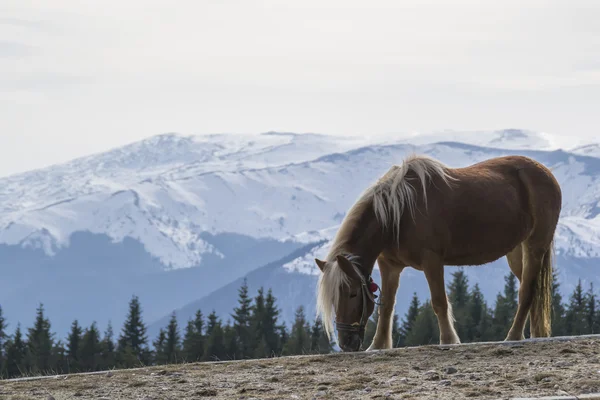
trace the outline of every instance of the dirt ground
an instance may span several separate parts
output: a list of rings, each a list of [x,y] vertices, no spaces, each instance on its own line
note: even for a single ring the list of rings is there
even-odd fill
[[[532,341],[449,346],[429,346],[388,350],[379,352],[339,353],[322,356],[305,356],[232,362],[185,364],[107,372],[90,375],[68,375],[24,381],[0,381],[0,399],[42,399],[46,400],[81,399],[220,399],[454,399],[466,398],[487,399],[508,399],[518,397],[561,396],[600,392],[600,337],[585,337],[568,340]]]

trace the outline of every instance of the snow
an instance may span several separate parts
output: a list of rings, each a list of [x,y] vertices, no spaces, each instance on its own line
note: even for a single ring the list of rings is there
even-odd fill
[[[315,258],[325,259],[330,244],[329,242],[323,245],[318,246],[313,249],[305,255],[283,265],[284,269],[289,272],[295,272],[304,274],[309,275],[319,275],[320,272],[315,262]]]
[[[600,158],[600,144],[599,144],[594,143],[585,145],[581,146],[577,146],[570,151],[576,154],[584,155],[592,157]]]
[[[495,156],[531,150],[534,155],[552,168],[563,188],[563,212],[557,236],[557,246],[560,251],[580,257],[597,257],[600,251],[600,221],[598,217],[600,198],[600,159],[591,157],[579,146],[571,152],[555,152],[564,142],[547,134],[516,130],[481,132],[446,132],[418,135],[388,135],[353,137],[283,133],[189,136],[173,134],[161,135],[103,153],[77,159],[65,164],[0,179],[0,243],[41,248],[51,256],[60,248],[69,245],[69,236],[78,231],[107,234],[116,243],[127,237],[139,240],[150,254],[158,258],[166,268],[185,268],[200,264],[205,254],[221,255],[217,249],[202,240],[200,234],[205,231],[212,233],[230,232],[282,240],[290,239],[305,243],[332,239],[346,211],[366,187],[394,164],[413,152],[428,154],[452,166],[464,166]],[[324,244],[308,256],[309,263],[294,261],[284,268],[315,274],[314,255],[324,256]]]
[[[551,135],[547,133],[516,129],[506,129],[494,131],[461,131],[447,130],[426,134],[416,135],[405,141],[418,145],[439,142],[457,142],[492,148],[512,149],[555,150],[561,148],[569,148],[573,142],[573,138],[560,137]]]
[[[572,256],[578,258],[596,258],[600,257],[600,218],[588,219],[573,217],[566,217],[561,220],[557,229],[555,239],[557,254],[563,254]]]

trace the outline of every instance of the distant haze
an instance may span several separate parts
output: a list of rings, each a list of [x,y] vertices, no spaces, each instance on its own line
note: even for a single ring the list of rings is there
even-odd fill
[[[83,2],[76,0],[29,1],[4,0],[0,6],[0,176],[49,165],[165,132],[178,132],[186,135],[224,132],[253,133],[275,130],[349,135],[426,132],[447,129],[462,130],[524,128],[583,141],[600,136],[600,4],[597,0],[547,1],[397,1],[311,0],[293,1],[217,0],[171,2],[154,0]]]

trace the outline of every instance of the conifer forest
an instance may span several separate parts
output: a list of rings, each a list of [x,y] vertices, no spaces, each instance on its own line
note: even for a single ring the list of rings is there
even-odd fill
[[[127,319],[119,331],[115,332],[110,323],[103,330],[94,323],[87,327],[82,327],[75,318],[67,338],[56,338],[50,320],[45,316],[43,303],[39,305],[33,326],[24,328],[18,322],[9,334],[10,321],[6,321],[0,308],[0,378],[13,378],[23,376],[83,372],[189,362],[259,358],[304,354],[322,354],[334,351],[334,343],[327,338],[321,321],[312,319],[303,307],[297,308],[293,324],[290,328],[280,322],[277,300],[269,290],[260,289],[253,297],[244,281],[238,292],[238,302],[226,322],[209,310],[198,310],[185,326],[178,326],[175,313],[155,338],[148,338],[143,317],[143,309],[137,296],[131,297]],[[455,326],[462,343],[504,340],[517,307],[518,281],[512,273],[506,274],[504,290],[493,299],[485,299],[477,285],[471,286],[463,269],[458,269],[453,274],[447,289],[456,320]],[[552,336],[592,334],[600,332],[600,299],[592,286],[583,288],[581,280],[567,300],[561,297],[555,271],[553,287]],[[394,347],[410,346],[439,343],[437,320],[428,299],[419,299],[415,294],[405,316],[394,315],[393,340]],[[368,324],[363,348],[368,347],[375,332],[378,313],[376,308]]]

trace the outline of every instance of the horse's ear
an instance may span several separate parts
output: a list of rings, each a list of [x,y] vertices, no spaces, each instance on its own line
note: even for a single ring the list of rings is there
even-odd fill
[[[336,258],[337,262],[339,266],[344,272],[348,276],[353,279],[359,280],[360,279],[352,263],[345,257],[339,254]]]
[[[319,259],[315,258],[315,261],[321,271],[324,272],[324,269],[326,265],[326,262]]]

